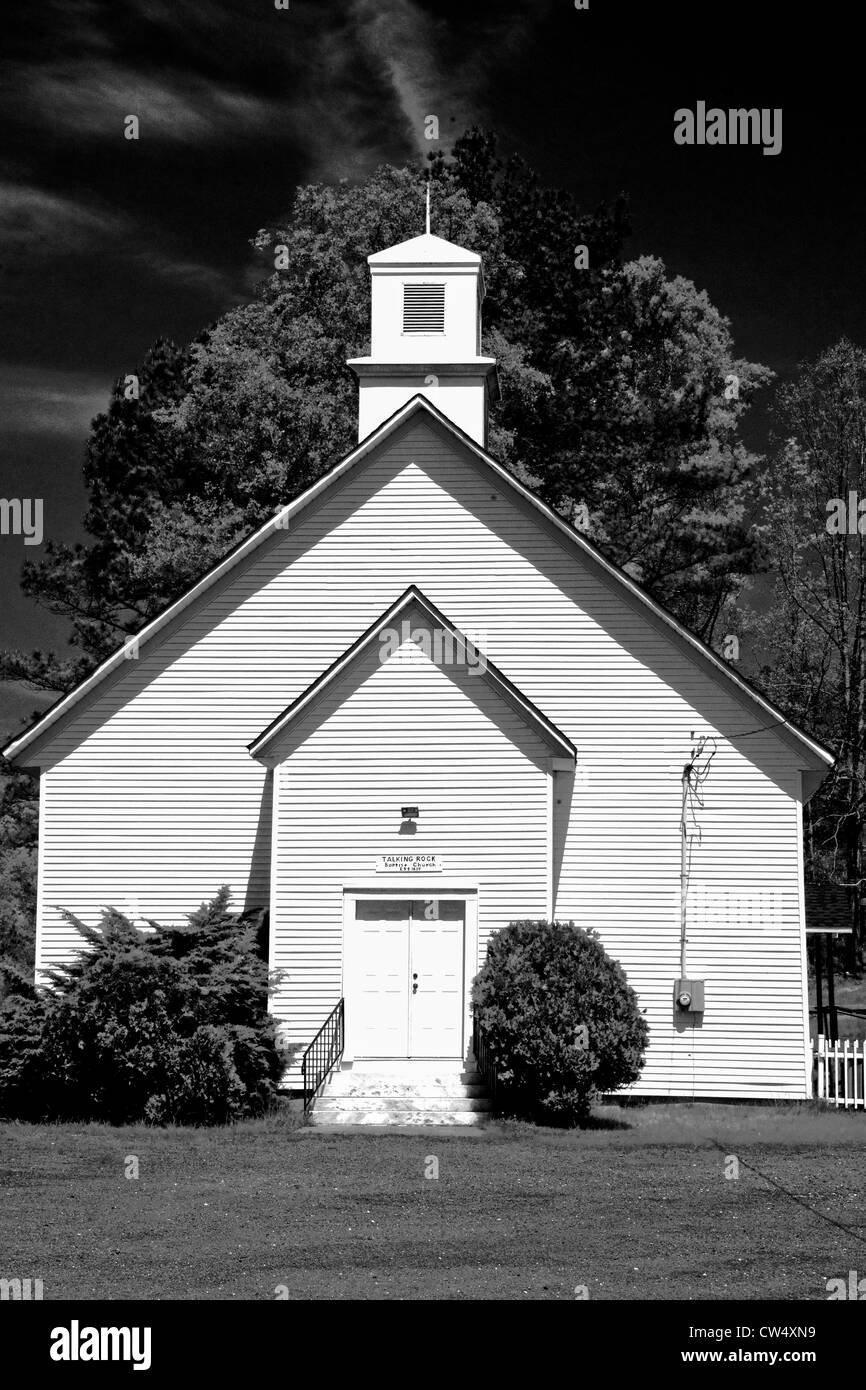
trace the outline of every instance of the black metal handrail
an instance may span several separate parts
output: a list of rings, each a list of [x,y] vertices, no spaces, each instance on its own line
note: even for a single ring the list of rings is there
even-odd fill
[[[491,1102],[495,1105],[498,1080],[496,1061],[488,1038],[478,1018],[473,1016],[473,1051],[477,1069],[481,1074],[490,1093]]]
[[[342,997],[304,1053],[302,1063],[302,1079],[304,1103],[304,1114],[308,1112],[325,1082],[342,1056],[345,1042],[345,1024],[344,1001]]]

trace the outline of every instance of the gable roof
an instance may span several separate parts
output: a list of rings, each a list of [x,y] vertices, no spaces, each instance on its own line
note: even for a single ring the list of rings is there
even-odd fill
[[[710,647],[681,624],[679,620],[614,563],[590,540],[581,534],[421,394],[415,395],[383,422],[324,475],[237,546],[178,599],[173,602],[22,733],[1,751],[11,762],[20,759],[21,754],[122,665],[133,644],[138,651],[204,593],[272,536],[287,529],[291,521],[409,420],[425,413],[465,447],[526,505],[535,510],[596,573],[608,579],[669,634],[685,653],[693,657],[723,684],[731,688],[762,724],[776,732],[804,761],[804,766],[823,773],[835,762],[834,755],[805,732],[723,661]]]
[[[404,592],[356,641],[249,744],[248,749],[253,757],[261,758],[285,730],[312,707],[331,685],[355,662],[379,640],[383,632],[412,611],[418,611],[432,628],[445,630],[466,651],[478,650],[415,585],[410,585]],[[551,748],[554,754],[567,759],[573,764],[577,754],[574,745],[495,665],[484,657],[484,666],[478,669],[482,679],[497,692]]]
[[[481,265],[481,255],[475,253],[430,233],[425,233],[367,256],[368,264],[372,266],[391,265],[403,267],[410,265]]]

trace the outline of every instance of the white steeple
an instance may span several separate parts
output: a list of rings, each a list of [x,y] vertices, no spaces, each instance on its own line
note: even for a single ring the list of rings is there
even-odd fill
[[[371,273],[371,356],[348,360],[359,381],[359,440],[364,438],[415,394],[423,394],[475,441],[486,447],[488,395],[498,389],[494,358],[481,357],[481,304],[484,288],[480,256],[429,233],[429,182],[427,192],[427,229],[424,234],[368,256]]]

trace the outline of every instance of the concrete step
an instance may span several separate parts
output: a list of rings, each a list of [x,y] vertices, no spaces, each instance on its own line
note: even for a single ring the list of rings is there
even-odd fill
[[[458,1082],[462,1084],[483,1085],[483,1076],[475,1067],[456,1064],[452,1067],[439,1064],[408,1064],[404,1062],[399,1065],[382,1065],[380,1070],[369,1063],[357,1063],[353,1066],[344,1067],[332,1073],[332,1079],[338,1077],[363,1078],[376,1084],[388,1082],[396,1084],[407,1082],[411,1083],[435,1079],[445,1083]]]
[[[486,1112],[458,1110],[392,1110],[388,1111],[363,1109],[341,1110],[322,1110],[318,1101],[310,1116],[310,1126],[318,1128],[330,1128],[356,1126],[387,1127],[473,1126],[485,1123],[489,1117]]]
[[[484,1097],[487,1093],[486,1087],[479,1081],[475,1083],[464,1083],[457,1077],[445,1078],[439,1077],[421,1078],[411,1081],[344,1072],[334,1075],[326,1085],[325,1094],[335,1096],[375,1095],[394,1097],[405,1096],[458,1097]]]
[[[360,1126],[387,1128],[438,1126],[470,1126],[484,1123],[490,1117],[491,1103],[482,1076],[472,1065],[458,1059],[425,1062],[406,1059],[381,1063],[367,1062],[332,1074],[310,1113],[310,1125],[317,1128]]]
[[[382,1095],[368,1092],[339,1095],[326,1091],[315,1103],[314,1113],[329,1113],[362,1110],[387,1114],[404,1111],[447,1112],[451,1111],[470,1112],[490,1111],[490,1100],[485,1097],[471,1097],[459,1095],[445,1095],[437,1096],[406,1091],[399,1094]]]

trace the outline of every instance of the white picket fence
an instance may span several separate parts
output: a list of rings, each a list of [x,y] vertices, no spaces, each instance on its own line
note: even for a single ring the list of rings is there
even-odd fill
[[[866,1041],[859,1039],[849,1039],[832,1041],[820,1034],[815,1041],[814,1059],[816,1068],[815,1081],[815,1096],[839,1107],[866,1110]]]

